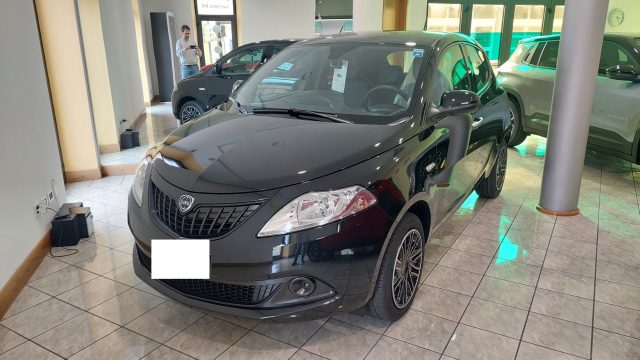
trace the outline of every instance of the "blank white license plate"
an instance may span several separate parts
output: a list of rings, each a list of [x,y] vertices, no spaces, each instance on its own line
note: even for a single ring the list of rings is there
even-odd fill
[[[210,241],[207,239],[200,240],[182,239],[153,239],[151,246],[151,255],[152,259],[151,274],[152,279],[210,279]]]

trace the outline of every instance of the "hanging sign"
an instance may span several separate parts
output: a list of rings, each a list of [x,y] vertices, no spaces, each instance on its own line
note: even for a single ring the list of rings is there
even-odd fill
[[[197,0],[197,11],[198,15],[234,15],[234,0]]]

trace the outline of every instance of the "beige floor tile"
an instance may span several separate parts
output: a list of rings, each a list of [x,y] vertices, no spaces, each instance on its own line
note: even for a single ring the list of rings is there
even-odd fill
[[[625,336],[597,329],[593,329],[593,344],[592,359],[597,360],[640,359],[640,340]]]
[[[258,324],[253,330],[254,331],[296,347],[300,347],[304,344],[323,326],[327,319],[319,319],[317,320],[313,320],[288,323],[282,323],[263,321]]]
[[[461,318],[472,297],[466,295],[425,285],[420,287],[411,306],[412,309],[416,310],[447,319],[458,322]]]
[[[135,288],[153,295],[166,299],[168,299],[169,298],[165,295],[159,292],[146,283],[142,282],[135,286]]]
[[[56,259],[60,261],[71,265],[91,258],[110,249],[86,240],[81,240],[76,246],[69,248],[77,250],[77,252],[60,248],[53,248],[52,253],[57,256]]]
[[[593,229],[589,229],[581,228],[577,227],[567,226],[556,224],[554,228],[552,236],[565,239],[595,244],[597,241],[597,230]]]
[[[242,338],[220,356],[216,359],[225,360],[229,360],[272,359],[276,360],[281,359],[289,359],[295,353],[297,349],[291,346],[286,344],[254,332],[250,332]]]
[[[535,288],[533,287],[505,280],[485,276],[482,280],[474,296],[474,297],[491,301],[525,310],[528,310],[533,299]]]
[[[461,360],[491,360],[514,359],[518,346],[518,341],[511,338],[460,324],[453,335],[451,340],[447,346],[444,354]]]
[[[490,265],[486,273],[487,276],[489,276],[501,279],[515,282],[531,286],[535,286],[539,276],[541,268],[540,267],[512,261],[505,261],[501,262],[497,261]]]
[[[604,330],[640,339],[640,311],[633,310],[599,302],[595,302],[594,319],[594,327]]]
[[[474,293],[483,275],[481,275],[438,265],[434,268],[425,281],[424,284],[456,292],[470,296]]]
[[[214,358],[222,353],[246,334],[249,330],[240,327],[211,316],[205,316],[165,343],[166,345],[183,353],[196,358]]]
[[[440,260],[439,264],[445,266],[479,274],[484,274],[492,259],[491,257],[481,255],[454,249],[449,249],[442,259]]]
[[[603,246],[598,246],[598,261],[604,261],[624,265],[626,266],[640,268],[640,251],[634,251],[629,249],[625,249]]]
[[[481,222],[477,222],[471,221],[465,228],[462,233],[462,235],[469,236],[484,238],[490,240],[501,241],[507,232],[509,225],[501,224],[489,224]]]
[[[450,247],[460,235],[459,233],[450,232],[443,230],[438,230],[431,234],[431,235],[427,242],[428,244],[447,247]]]
[[[299,349],[290,360],[324,360],[325,358],[315,354],[306,351],[301,349]]]
[[[522,230],[517,230],[512,227],[507,233],[506,238],[511,243],[520,246],[524,248],[534,248],[543,250],[547,250],[550,240],[551,236],[546,234],[541,234],[533,232],[533,229],[530,231],[526,228]]]
[[[78,267],[90,272],[101,275],[112,271],[128,263],[132,262],[132,258],[131,255],[116,251],[109,250],[94,257],[75,264]]]
[[[114,229],[114,230],[105,234],[96,235],[92,241],[99,245],[111,248],[115,248],[122,245],[127,244],[132,244],[134,240],[133,236],[128,229]],[[122,213],[122,210],[118,210],[118,214]]]
[[[544,289],[559,292],[580,297],[587,299],[593,299],[594,289],[594,282],[592,278],[558,271],[544,268],[543,267],[537,287]]]
[[[17,346],[27,341],[27,339],[8,329],[0,325],[0,354],[4,353]]]
[[[552,233],[554,228],[554,224],[545,221],[535,220],[519,219],[515,219],[511,225],[510,230],[520,231],[533,233],[541,235],[546,235],[550,236]]]
[[[136,289],[130,289],[103,303],[91,309],[90,312],[98,316],[120,325],[124,325],[144,314],[163,303],[166,300]]]
[[[630,267],[623,265],[611,263],[599,260],[597,263],[596,278],[609,281],[623,284],[638,287],[640,287],[640,268]]]
[[[40,291],[35,289],[28,286],[25,286],[4,315],[1,319],[5,319],[29,308],[45,301],[52,297]]]
[[[49,256],[45,256],[41,263],[36,270],[29,280],[30,281],[34,281],[69,266],[69,264],[55,259]]]
[[[607,246],[636,251],[640,251],[640,236],[635,236],[619,235],[609,232],[600,229],[598,235],[598,246]]]
[[[601,302],[628,308],[640,311],[640,288],[601,280],[597,279],[596,282],[595,300]]]
[[[527,245],[516,244],[512,243],[507,235],[502,242],[493,260],[494,263],[498,264],[504,262],[516,262],[535,266],[539,267],[543,265],[544,259],[546,255],[546,250],[543,249],[533,248]]]
[[[134,287],[142,283],[142,280],[138,278],[134,271],[132,263],[129,263],[103,275],[103,276],[121,283],[125,284],[129,286]]]
[[[231,323],[250,330],[254,328],[258,324],[258,320],[242,317],[221,313],[213,312],[209,311],[208,314]]]
[[[532,312],[582,324],[588,326],[592,326],[593,301],[570,295],[538,288],[534,297],[531,309]]]
[[[548,250],[551,251],[577,257],[583,257],[592,259],[596,259],[596,245],[588,243],[560,238],[552,237]]]
[[[98,305],[103,302],[110,299],[123,292],[129,289],[129,287],[103,277],[99,277],[57,296],[57,298],[81,309],[86,310]]]
[[[426,314],[413,310],[409,310],[402,318],[392,324],[384,335],[419,346],[439,353],[443,352],[456,327],[456,323],[445,319]]]
[[[0,322],[0,324],[29,339],[41,334],[81,314],[82,311],[74,307],[59,300],[52,298]]]
[[[352,312],[346,313],[338,313],[332,316],[333,319],[339,320],[362,328],[371,331],[382,334],[386,331],[390,324],[390,322],[373,317],[362,309],[357,310]]]
[[[425,247],[425,253],[424,260],[425,262],[437,264],[447,251],[448,249],[449,248],[435,245],[427,244]]]
[[[461,235],[450,248],[478,254],[486,256],[494,256],[501,242],[475,237]]]
[[[154,340],[162,343],[168,340],[205,315],[186,306],[167,301],[162,304],[129,323],[125,327],[142,335]]]
[[[0,360],[21,360],[25,359],[52,360],[62,359],[62,358],[31,342],[26,342],[1,355],[0,356]]]
[[[103,337],[118,329],[119,326],[88,313],[83,313],[78,316],[40,335],[33,339],[34,342],[63,357],[67,358],[83,349]]]
[[[562,254],[549,251],[546,256],[543,267],[550,269],[574,274],[589,277],[595,277],[595,259],[590,259]]]
[[[140,359],[161,345],[160,344],[123,328],[121,328],[105,337],[88,347],[71,357],[70,359],[76,360],[84,359],[89,360]]]
[[[435,360],[440,359],[440,354],[414,345],[408,344],[386,336],[383,336],[378,342],[367,356],[366,360],[408,360],[412,359]]]
[[[571,355],[535,345],[525,342],[521,342],[516,359],[517,360],[539,360],[543,359],[564,360],[580,360],[581,358]]]
[[[496,333],[507,336],[512,338],[519,339],[522,333],[527,316],[527,312],[519,309],[480,299],[474,298],[470,303],[464,314],[460,322],[464,324]]]
[[[142,360],[191,360],[192,358],[188,356],[170,348],[165,346],[160,346],[144,357]]]
[[[586,326],[534,313],[530,313],[526,325],[522,340],[531,343],[577,356],[589,358],[590,354],[591,334],[591,328]]]
[[[47,294],[55,296],[67,291],[89,281],[97,278],[97,275],[81,269],[71,266],[70,266],[30,283],[28,285]]]

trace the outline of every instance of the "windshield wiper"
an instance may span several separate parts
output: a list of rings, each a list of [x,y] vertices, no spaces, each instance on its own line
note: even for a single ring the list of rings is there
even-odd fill
[[[253,114],[286,114],[293,117],[300,118],[300,116],[306,116],[319,117],[324,119],[328,119],[334,122],[343,123],[347,123],[351,124],[354,122],[340,118],[336,115],[327,113],[301,109],[289,108],[257,108],[253,109]]]
[[[233,102],[238,108],[240,112],[240,113],[244,114],[248,114],[248,111],[242,107],[240,103],[235,99],[231,97],[229,97],[229,100]]]

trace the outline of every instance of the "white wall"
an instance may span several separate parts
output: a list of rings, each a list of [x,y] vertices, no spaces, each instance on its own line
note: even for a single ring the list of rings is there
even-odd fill
[[[611,27],[607,21],[604,31],[607,33],[611,32],[616,33],[633,33],[637,34],[640,33],[640,0],[610,0],[609,5],[609,11],[615,8],[619,8],[623,10],[625,14],[625,18],[622,24],[618,27]]]
[[[383,0],[353,0],[353,32],[382,31],[383,17]]]
[[[237,11],[239,19],[238,23],[239,31],[239,45],[262,40],[281,39],[288,39],[293,38],[302,39],[314,37],[315,25],[315,0],[239,0],[237,3],[238,7]]]
[[[10,49],[11,54],[21,54],[17,56],[0,56],[0,102],[2,131],[0,131],[0,196],[2,200],[0,206],[0,288],[4,285],[43,236],[49,228],[53,214],[50,210],[45,216],[40,217],[34,214],[34,203],[51,189],[52,179],[55,183],[60,203],[65,201],[65,194],[58,147],[34,10],[33,2],[21,0],[3,0],[3,10],[0,14],[0,49]]]
[[[407,10],[407,30],[423,30],[426,20],[426,16],[427,0],[409,0]]]
[[[100,0],[100,8],[104,41],[107,59],[116,126],[118,134],[131,125],[144,108],[144,102],[138,57],[132,5],[130,0]],[[121,124],[121,119],[125,119],[129,122]]]
[[[182,25],[190,25],[192,37],[197,40],[197,32],[192,0],[141,0],[142,4],[142,11],[141,15],[143,19],[144,27],[144,33],[149,69],[152,81],[153,92],[154,96],[158,94],[158,86],[157,75],[150,18],[150,12],[172,12],[175,18],[176,32],[179,33]]]

